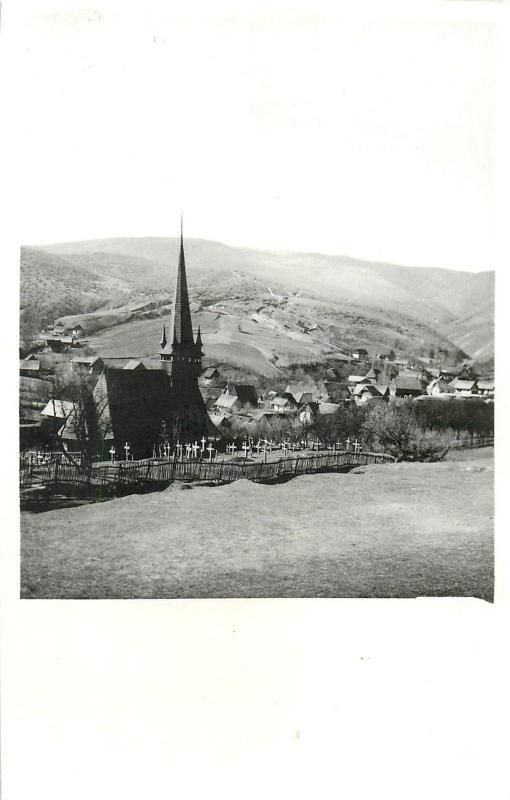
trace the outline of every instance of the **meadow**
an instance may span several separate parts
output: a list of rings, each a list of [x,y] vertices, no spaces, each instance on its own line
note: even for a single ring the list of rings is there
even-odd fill
[[[307,475],[282,484],[267,486],[242,481],[214,488],[176,486],[147,495],[135,495],[103,503],[36,514],[22,513],[21,538],[21,597],[26,598],[200,598],[227,597],[375,597],[474,596],[491,601],[493,596],[493,448],[453,453],[450,460],[439,463],[406,463],[358,468],[347,474]]]

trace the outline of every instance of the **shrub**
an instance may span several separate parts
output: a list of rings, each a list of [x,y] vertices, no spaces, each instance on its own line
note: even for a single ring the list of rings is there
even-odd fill
[[[456,440],[453,431],[440,431],[426,428],[419,424],[416,413],[416,406],[409,403],[400,405],[389,405],[381,404],[371,407],[367,413],[364,424],[365,439],[380,445],[399,460],[440,460]]]

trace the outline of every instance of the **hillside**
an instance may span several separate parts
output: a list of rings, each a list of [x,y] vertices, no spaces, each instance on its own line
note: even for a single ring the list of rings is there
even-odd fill
[[[470,356],[493,353],[493,273],[467,273],[366,262],[346,257],[233,248],[214,242],[195,239],[185,241],[191,299],[196,302],[195,323],[205,329],[206,356],[227,345],[238,345],[241,361],[246,348],[255,347],[270,362],[296,357],[322,357],[329,347],[360,345],[372,349],[385,345],[415,353],[439,346],[452,352],[456,348]],[[113,239],[52,245],[21,250],[21,304],[24,309],[37,308],[42,316],[52,319],[67,314],[96,311],[155,298],[169,315],[168,300],[173,284],[178,252],[178,239],[144,238],[136,239]],[[109,356],[116,347],[127,348],[126,337],[129,329],[129,355],[151,355],[156,351],[161,322],[150,320],[130,322],[97,335],[94,343]]]
[[[177,484],[164,491],[38,514],[21,513],[21,597],[29,598],[326,597],[478,596],[491,601],[493,588],[493,480],[492,451],[470,451],[467,459],[441,464],[398,464],[357,468],[353,473],[300,476],[284,484],[265,486],[243,480],[219,487],[197,487],[182,492]]]

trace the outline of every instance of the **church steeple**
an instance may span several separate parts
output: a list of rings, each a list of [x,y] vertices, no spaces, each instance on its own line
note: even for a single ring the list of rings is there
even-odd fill
[[[166,327],[164,323],[163,325],[162,338],[160,344],[162,351],[166,348],[167,343],[166,332]]]
[[[174,441],[178,438],[181,442],[197,440],[211,431],[211,423],[198,384],[203,356],[200,328],[195,339],[193,333],[187,283],[183,237],[183,226],[181,217],[180,245],[175,290],[175,298],[168,335],[164,325],[160,356],[163,368],[169,378],[169,423]]]
[[[180,249],[175,291],[174,305],[171,322],[171,330],[173,331],[174,343],[182,345],[190,345],[194,344],[191,318],[186,274],[184,248],[183,241],[183,221],[181,216]]]

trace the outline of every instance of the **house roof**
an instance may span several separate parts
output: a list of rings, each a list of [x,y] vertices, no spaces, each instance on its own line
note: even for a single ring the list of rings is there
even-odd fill
[[[222,407],[220,408],[230,409],[234,407],[235,405],[239,403],[239,398],[235,395],[228,395],[224,393],[217,398],[215,402],[215,406]]]
[[[454,378],[449,384],[450,387],[454,389],[465,390],[472,390],[476,385],[476,380],[466,380],[458,378]]]
[[[357,347],[352,350],[352,353],[364,353],[368,355],[368,351],[365,348],[361,347]]]
[[[29,360],[20,360],[20,370],[34,372],[38,372],[41,366],[39,361]]]
[[[54,399],[56,400],[50,400],[41,412],[41,416],[49,418],[67,419],[72,412],[74,407],[73,402],[61,400]]]
[[[382,397],[389,393],[389,384],[377,383],[373,385],[374,387]]]
[[[295,406],[296,402],[293,396],[287,393],[279,395],[273,398],[271,402],[276,406],[284,407],[288,407],[290,405]]]
[[[229,418],[226,414],[221,414],[209,413],[209,417],[212,423],[217,427],[227,424],[229,424]]]
[[[141,361],[134,359],[130,359],[126,364],[123,369],[126,370],[139,370],[137,369],[145,370],[145,367]]]
[[[377,391],[373,385],[369,383],[358,383],[354,388],[352,394],[354,396],[361,396],[364,392],[369,393],[374,395],[377,394]]]
[[[340,405],[335,403],[322,402],[318,404],[318,410],[320,415],[326,415],[333,414],[339,409]]]
[[[399,375],[394,378],[394,383],[396,388],[401,390],[416,391],[422,392],[422,383],[417,377],[409,376],[405,376]]]
[[[301,412],[307,409],[311,411],[315,414],[319,412],[319,402],[314,401],[310,401],[305,403],[300,407],[299,411]]]
[[[219,375],[220,374],[217,368],[215,367],[209,367],[203,371],[201,377],[206,378],[214,377],[215,374]]]
[[[233,393],[239,400],[243,404],[248,404],[257,405],[258,399],[257,393],[255,387],[252,385],[247,384],[229,383],[225,390],[229,394]]]
[[[106,429],[111,428],[116,440],[128,441],[134,449],[147,449],[147,444],[157,441],[163,421],[170,422],[173,417],[172,395],[169,374],[163,370],[127,370],[120,368],[105,367],[94,390],[94,396],[98,404],[102,404],[104,408],[100,416],[100,427]]]
[[[369,378],[366,376],[353,375],[349,375],[348,378],[348,382],[351,383],[358,383],[364,381],[369,382]]]
[[[316,387],[304,384],[289,384],[286,388],[285,393],[293,397],[293,398],[297,403],[308,402],[313,400],[315,388]]]
[[[483,391],[493,391],[495,387],[495,383],[494,380],[478,380],[477,383],[479,389]]]
[[[83,364],[84,365],[92,366],[98,362],[102,362],[102,359],[98,355],[94,356],[76,356],[71,359],[71,363]]]

